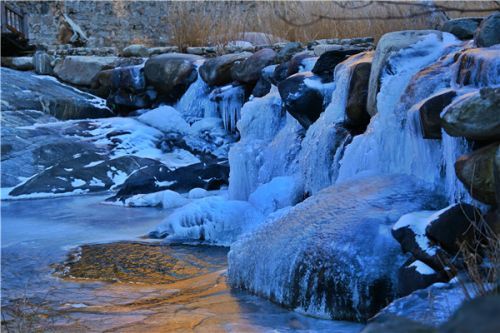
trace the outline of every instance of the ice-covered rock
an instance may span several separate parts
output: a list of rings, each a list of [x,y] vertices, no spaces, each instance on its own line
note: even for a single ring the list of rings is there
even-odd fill
[[[299,202],[304,198],[303,187],[299,180],[293,177],[275,177],[268,183],[260,185],[249,197],[248,201],[261,211],[266,216],[282,208],[293,206]]]
[[[431,207],[437,201],[435,196],[406,176],[394,176],[388,177],[363,178],[325,189],[292,208],[287,213],[234,243],[229,254],[229,282],[233,287],[245,289],[283,305],[308,313],[338,319],[365,320],[373,315],[395,297],[397,286],[396,273],[404,258],[390,232],[391,226],[401,215],[413,210]]]
[[[209,196],[209,192],[206,190],[202,188],[192,188],[188,193],[188,198],[191,199],[199,199],[204,197]]]
[[[170,106],[161,106],[157,108],[146,112],[140,115],[137,119],[141,122],[148,125],[153,127],[165,133],[177,133],[182,135],[186,135],[190,130],[190,126],[186,122],[181,115],[177,110]]]
[[[160,206],[165,209],[171,209],[179,207],[185,205],[190,202],[185,197],[174,191],[168,190],[151,193],[143,194],[138,194],[126,199],[122,202],[125,206],[134,207],[158,207]]]

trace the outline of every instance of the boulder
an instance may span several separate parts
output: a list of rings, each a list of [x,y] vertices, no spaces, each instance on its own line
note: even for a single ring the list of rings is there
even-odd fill
[[[53,73],[53,69],[52,64],[53,58],[45,52],[43,51],[37,51],[33,57],[34,67],[34,69],[37,74],[44,75],[52,75]]]
[[[390,314],[388,315],[380,316],[375,319],[368,324],[360,333],[438,333],[433,327],[426,326],[425,324],[421,323],[405,318]]]
[[[284,47],[279,51],[276,57],[277,62],[286,62],[290,60],[293,56],[295,54],[303,50],[301,43],[297,42],[288,42],[290,43],[286,43]]]
[[[318,75],[325,75],[333,77],[333,73],[336,66],[341,62],[345,60],[349,56],[365,51],[365,48],[344,48],[337,50],[330,50],[325,52],[321,54],[316,62],[312,72]]]
[[[397,217],[412,210],[431,208],[437,200],[429,191],[421,188],[408,176],[395,176],[387,177],[366,177],[329,187],[308,198],[282,214],[270,223],[266,223],[250,234],[233,243],[228,258],[229,265],[228,278],[231,287],[244,289],[292,309],[299,308],[303,312],[329,317],[333,319],[363,321],[371,317],[395,297],[397,288],[397,271],[405,260],[389,230]]]
[[[472,332],[477,333],[487,333],[500,332],[500,321],[497,316],[500,312],[500,297],[497,295],[490,295],[488,296],[482,296],[466,302],[462,305],[444,325],[439,329],[439,333],[468,333]]]
[[[444,22],[440,29],[441,31],[450,33],[454,35],[461,40],[465,40],[472,39],[476,30],[483,19],[482,17],[463,17],[465,18],[460,18],[448,20],[449,21]]]
[[[442,38],[442,32],[434,30],[407,30],[387,33],[379,40],[373,59],[370,75],[367,103],[367,111],[372,116],[377,113],[376,99],[380,88],[380,79],[384,70],[387,65],[387,61],[394,52],[407,47],[423,39],[430,34],[434,34],[440,38]]]
[[[254,97],[262,97],[266,95],[270,92],[272,86],[270,82],[261,77],[257,82],[251,93]]]
[[[477,46],[482,47],[487,47],[498,44],[500,43],[500,36],[499,32],[500,28],[500,12],[497,11],[484,19],[479,26],[479,27],[475,34],[474,39]]]
[[[398,270],[398,296],[406,296],[417,290],[426,288],[437,282],[445,282],[449,280],[449,276],[444,272],[438,272],[421,261],[415,259],[415,258],[411,258]]]
[[[166,53],[170,53],[179,52],[179,48],[176,46],[166,46],[164,47],[153,47],[148,49],[148,55],[150,56],[162,54]]]
[[[288,69],[287,76],[290,76],[306,68],[306,59],[313,60],[315,60],[310,58],[316,58],[312,52],[308,51],[304,51],[296,54],[288,61]],[[312,68],[309,68],[305,70],[309,70]]]
[[[465,203],[461,203],[452,205],[436,213],[430,218],[425,231],[426,236],[431,240],[438,244],[448,252],[448,253],[455,254],[460,250],[460,243],[466,241],[472,241],[476,230],[474,224],[478,227],[481,216],[481,212],[473,206]]]
[[[242,41],[236,40],[238,41],[230,41],[225,45],[224,46],[224,51],[228,53],[251,52],[255,52],[255,46],[251,43],[246,41]]]
[[[289,77],[288,73],[289,69],[289,62],[285,62],[280,64],[276,66],[274,71],[272,75],[272,80],[271,82],[277,86],[277,85],[288,77]]]
[[[25,71],[34,69],[33,57],[2,57],[1,60],[1,65],[5,67],[8,67],[13,69]]]
[[[418,104],[418,109],[422,130],[422,134],[425,139],[441,139],[442,136],[441,131],[441,118],[440,116],[445,107],[449,105],[456,96],[456,92],[452,89],[446,89],[426,99]]]
[[[54,67],[54,74],[63,81],[71,84],[83,86],[90,86],[94,77],[102,70],[116,67],[118,61],[117,57],[110,56],[108,57],[86,56],[68,56]]]
[[[208,85],[215,86],[221,86],[226,85],[232,82],[231,71],[232,68],[235,63],[243,61],[253,54],[246,52],[240,53],[228,54],[217,57],[207,60],[200,66],[199,71],[202,78]]]
[[[296,73],[278,84],[279,93],[282,99],[285,110],[289,113],[306,129],[319,118],[320,114],[324,111],[324,104],[323,106],[324,97],[322,92],[317,88],[323,84],[322,79],[310,72]]]
[[[350,127],[365,129],[370,121],[370,116],[367,111],[366,106],[368,91],[369,78],[373,56],[373,52],[366,52],[357,55],[351,56],[357,60],[353,65],[352,72],[349,85],[347,105],[346,104],[347,125]]]
[[[1,68],[1,92],[2,90],[1,102],[2,110],[36,110],[43,111],[58,118],[63,120],[70,119],[101,118],[113,116],[112,111],[106,107],[106,102],[97,97],[59,83],[55,79],[48,77],[39,77],[30,73],[17,71],[5,68]]]
[[[468,48],[460,51],[458,55],[458,66],[456,78],[456,83],[461,86],[472,86],[478,88],[496,86],[500,85],[500,75],[498,75],[498,60],[500,57],[500,45],[486,48]]]
[[[148,49],[145,45],[139,44],[134,44],[128,46],[123,49],[121,55],[124,57],[148,57],[149,53]]]
[[[442,126],[447,133],[452,136],[462,136],[474,140],[487,140],[489,141],[500,140],[500,88],[483,88],[478,91],[464,95],[454,101],[446,110],[442,116]]]
[[[233,80],[235,80],[244,83],[256,83],[260,77],[262,69],[267,66],[271,65],[275,63],[276,56],[276,52],[271,49],[266,48],[256,52],[251,56],[246,59],[246,60],[236,64],[232,68],[231,73]]]
[[[197,74],[195,62],[204,58],[198,57],[200,56],[176,53],[168,53],[152,57],[144,64],[144,74],[148,85],[152,85],[158,92],[162,98],[168,101],[176,101],[186,91],[190,84],[196,80]]]
[[[490,205],[497,205],[495,194],[495,177],[494,166],[499,145],[497,142],[489,145],[465,155],[462,156],[456,161],[455,166],[456,175],[460,180],[473,198]]]

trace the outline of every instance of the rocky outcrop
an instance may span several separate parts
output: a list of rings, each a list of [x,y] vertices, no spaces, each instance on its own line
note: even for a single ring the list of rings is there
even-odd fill
[[[370,121],[370,116],[367,111],[366,107],[368,92],[368,86],[373,56],[373,52],[367,52],[355,56],[356,62],[353,66],[349,85],[347,105],[346,106],[347,126],[358,128],[364,130]]]
[[[447,133],[452,136],[462,136],[474,140],[487,140],[489,141],[500,140],[500,88],[484,88],[479,91],[467,94],[458,99],[448,107],[442,116],[442,126]]]
[[[320,114],[324,111],[324,104],[323,106],[324,97],[322,92],[319,88],[322,84],[321,79],[310,72],[296,73],[278,84],[278,88],[285,109],[306,129],[319,118]]]
[[[256,52],[251,56],[244,61],[236,64],[232,67],[231,74],[233,80],[243,83],[256,83],[260,77],[262,69],[267,66],[275,63],[276,59],[276,52],[271,49],[266,48]]]
[[[494,143],[487,146],[472,152],[472,153],[462,156],[456,161],[455,166],[456,175],[464,185],[472,197],[478,200],[491,205],[497,205],[495,194],[495,173],[494,164],[499,145],[498,143]]]
[[[382,36],[377,45],[373,60],[370,74],[369,87],[367,102],[367,111],[372,116],[377,113],[376,99],[380,88],[380,78],[387,65],[387,60],[394,52],[407,47],[423,39],[430,34],[434,34],[440,38],[442,37],[442,32],[434,30],[407,30],[388,33]]]
[[[190,84],[196,80],[197,74],[195,62],[204,59],[198,56],[176,53],[169,53],[152,57],[144,64],[144,74],[148,85],[152,85],[159,94],[159,98],[168,101],[176,101],[186,91]]]
[[[106,107],[105,101],[95,96],[77,90],[62,84],[51,78],[46,78],[38,77],[30,73],[21,72],[9,69],[3,68],[1,70],[2,80],[1,84],[2,96],[1,95],[2,110],[36,110],[43,111],[60,119],[69,119],[100,118],[109,117],[113,115],[110,109]]]
[[[441,139],[442,136],[441,131],[441,113],[452,101],[456,97],[456,93],[453,89],[448,89],[438,93],[438,94],[432,96],[419,103],[418,109],[422,130],[422,134],[425,139]]]
[[[451,33],[461,40],[465,40],[472,39],[476,30],[483,19],[482,17],[463,17],[465,18],[460,18],[448,20],[449,21],[444,22],[440,29],[442,31]]]
[[[500,43],[500,36],[499,32],[500,28],[500,12],[497,11],[491,15],[485,18],[481,23],[474,37],[475,42],[477,46],[482,47],[487,47],[498,44]]]
[[[251,53],[247,52],[242,52],[244,53],[229,54],[206,60],[200,67],[199,70],[200,75],[205,82],[209,85],[214,86],[221,86],[226,85],[232,82],[231,71],[234,64],[243,61],[252,55]]]

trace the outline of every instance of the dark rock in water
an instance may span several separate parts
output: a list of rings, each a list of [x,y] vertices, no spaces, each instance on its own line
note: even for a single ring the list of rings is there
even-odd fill
[[[451,33],[461,40],[465,40],[472,39],[476,30],[483,19],[482,17],[465,17],[463,18],[452,19],[447,21],[442,25],[440,30],[442,31]]]
[[[221,86],[229,84],[232,82],[231,72],[232,66],[236,63],[242,62],[253,54],[246,52],[241,52],[243,53],[228,54],[206,60],[200,67],[199,70],[200,75],[205,82],[211,86]]]
[[[379,317],[375,320],[371,321],[360,333],[437,333],[437,331],[432,327],[427,326],[421,323],[405,318],[394,315],[385,315]]]
[[[122,183],[131,174],[139,169],[152,166],[163,165],[159,162],[151,159],[141,158],[134,156],[124,156],[113,159],[109,159],[104,156],[94,153],[83,153],[73,156],[73,159],[64,161],[56,164],[35,175],[25,182],[19,185],[9,192],[9,195],[14,196],[27,195],[35,193],[40,194],[81,193],[86,193],[104,191]]]
[[[426,139],[441,139],[442,136],[441,131],[441,119],[440,115],[444,108],[449,105],[456,96],[456,92],[452,89],[448,89],[441,92],[436,95],[432,96],[425,100],[420,103],[419,111],[420,120],[422,128],[423,136]]]
[[[198,163],[172,170],[162,165],[152,165],[140,169],[127,179],[120,189],[117,194],[112,200],[116,199],[121,200],[136,194],[150,193],[168,189],[180,192],[186,192],[194,188],[203,188],[207,190],[212,190],[219,189],[221,185],[228,185],[229,169],[227,162],[221,162],[212,164]]]
[[[290,43],[286,43],[284,47],[278,52],[277,57],[276,57],[278,62],[286,62],[290,60],[293,56],[295,54],[303,50],[301,43],[297,42],[288,42]]]
[[[244,289],[288,307],[311,313],[326,315],[334,319],[363,321],[372,316],[391,301],[397,294],[397,272],[404,260],[398,244],[390,235],[390,228],[399,216],[414,210],[430,208],[438,202],[435,196],[406,176],[393,176],[364,178],[329,187],[295,206],[287,213],[232,244],[229,256],[229,282],[232,287]]]
[[[456,175],[464,185],[472,197],[482,202],[492,205],[497,205],[495,194],[495,160],[500,153],[499,143],[494,143],[492,144],[462,156],[456,161],[455,166]]]
[[[182,96],[192,82],[196,81],[197,74],[195,62],[204,58],[195,55],[171,53],[151,57],[144,65],[144,73],[147,85],[152,85],[158,92],[160,98],[169,101],[175,101]]]
[[[309,72],[305,72],[295,74],[278,84],[278,87],[280,95],[283,101],[284,108],[306,129],[319,118],[320,114],[324,111],[324,97],[322,92],[317,88],[323,84],[322,79]]]
[[[500,310],[500,296],[496,295],[491,295],[487,296],[483,296],[464,303],[453,315],[448,322],[441,327],[439,331],[441,333],[468,333],[472,332],[477,333],[489,333],[500,332],[500,321],[498,317]]]
[[[276,85],[277,85],[291,75],[288,74],[289,70],[289,62],[285,62],[276,66],[272,76],[272,83]]]
[[[276,60],[276,52],[271,49],[266,48],[256,52],[251,56],[244,61],[239,63],[234,64],[231,71],[232,79],[239,82],[244,83],[256,83],[261,76],[261,72],[264,67],[274,64]]]
[[[255,97],[262,97],[269,93],[271,89],[271,83],[261,77],[257,82],[251,94]]]
[[[500,43],[500,12],[497,11],[484,19],[479,26],[474,37],[475,42],[477,46],[482,47],[487,47],[498,44]]]
[[[471,205],[465,203],[461,203],[450,206],[441,211],[430,219],[429,223],[426,228],[426,235],[432,240],[441,246],[450,253],[455,254],[459,251],[459,244],[465,241],[472,241],[475,229],[473,223],[479,224],[481,213],[478,209]]]
[[[446,272],[437,272],[426,264],[414,258],[410,258],[399,270],[398,275],[398,296],[406,296],[419,289],[423,289],[437,282],[445,282],[449,280],[449,277]]]
[[[112,111],[105,106],[105,101],[90,94],[82,92],[62,84],[58,82],[54,79],[37,77],[31,73],[17,71],[1,67],[1,89],[2,93],[1,100],[2,110],[39,110],[63,120],[70,119],[101,118],[113,116]]]
[[[365,48],[347,48],[340,50],[331,50],[323,53],[316,62],[312,72],[319,75],[333,76],[334,69],[339,63],[343,61],[349,56],[365,51]]]
[[[370,121],[370,116],[367,111],[366,107],[368,92],[369,77],[371,69],[371,63],[373,56],[373,52],[366,52],[353,56],[357,59],[353,67],[349,87],[348,97],[346,109],[347,121],[347,125],[350,127],[355,127],[364,130]]]
[[[474,140],[486,140],[491,141],[500,140],[500,88],[484,88],[479,91],[467,94],[454,102],[446,111],[442,117],[442,126],[447,133],[452,136],[462,136]]]

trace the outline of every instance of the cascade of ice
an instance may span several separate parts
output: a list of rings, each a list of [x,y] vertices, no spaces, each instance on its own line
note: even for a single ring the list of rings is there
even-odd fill
[[[241,109],[244,103],[245,99],[245,89],[241,86],[227,86],[214,90],[210,95],[210,99],[217,103],[217,109],[219,114],[223,121],[224,127],[228,132],[236,132],[236,125],[237,121],[241,118]],[[205,118],[209,115],[205,114]]]
[[[203,80],[199,74],[197,80],[191,84],[187,90],[175,106],[175,107],[183,116],[190,123],[205,117],[218,117],[217,109],[217,105],[209,96],[211,89]]]

